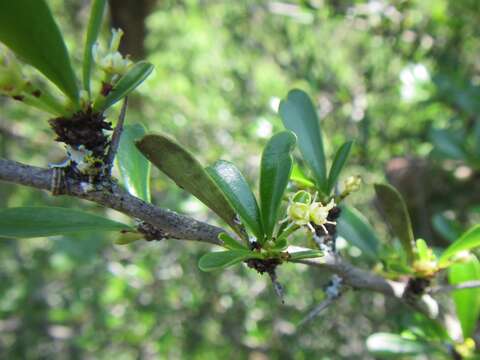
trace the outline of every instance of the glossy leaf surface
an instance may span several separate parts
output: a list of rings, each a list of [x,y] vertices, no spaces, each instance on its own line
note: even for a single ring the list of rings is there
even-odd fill
[[[124,128],[120,140],[117,156],[117,163],[123,182],[130,193],[149,203],[150,201],[150,163],[136,147],[135,142],[143,137],[146,132],[144,126],[138,123],[137,124],[127,125]]]
[[[263,239],[263,232],[259,208],[254,195],[245,179],[239,170],[231,163],[220,160],[205,169],[222,191],[243,222],[255,235],[259,239]]]
[[[0,237],[27,238],[50,236],[81,232],[93,232],[110,231],[133,230],[130,226],[99,216],[78,210],[68,208],[56,207],[18,207],[14,208],[0,209]]]
[[[206,254],[201,257],[199,261],[198,265],[201,270],[206,272],[211,271],[217,270],[231,266],[239,263],[245,260],[256,257],[254,252],[246,250],[227,250],[229,251],[211,252]]]
[[[309,188],[313,188],[315,187],[315,183],[308,178],[297,164],[294,164],[290,178],[290,180],[296,183],[298,187]]]
[[[0,4],[0,41],[10,48],[17,56],[40,71],[72,100],[77,104],[78,98],[78,89],[77,82],[62,35],[55,21],[45,0],[17,0],[13,1],[3,0]]]
[[[374,230],[366,218],[355,208],[347,206],[342,206],[341,214],[337,221],[337,233],[349,243],[360,249],[365,256],[372,260],[378,260],[378,254],[379,240]]]
[[[287,185],[289,180],[293,161],[291,154],[296,142],[296,138],[293,133],[285,131],[274,135],[267,144],[263,151],[261,163],[260,187],[261,210],[263,227],[267,239],[271,237],[276,223],[278,220],[278,211]]]
[[[323,252],[319,250],[311,249],[313,250],[309,250],[294,252],[290,253],[289,261],[301,260],[304,259],[315,258],[323,256]]]
[[[334,187],[345,164],[349,156],[353,143],[353,141],[350,141],[343,144],[337,151],[331,166],[328,177],[327,194],[331,192]]]
[[[480,288],[475,288],[471,289],[455,290],[452,295],[455,305],[458,318],[460,322],[464,338],[471,337],[475,329],[480,313]],[[470,260],[464,263],[457,263],[450,266],[448,275],[450,284],[454,285],[473,280],[480,280],[480,264],[477,258],[472,255]]]
[[[450,245],[442,254],[439,260],[439,266],[443,267],[447,265],[450,258],[458,253],[462,251],[469,250],[480,246],[480,225],[477,225],[472,228],[466,232],[457,240]]]
[[[279,111],[282,120],[285,127],[295,133],[298,139],[298,145],[305,161],[313,173],[318,187],[324,192],[327,184],[326,163],[320,126],[316,111],[311,100],[307,94],[303,90],[294,89],[288,93],[287,98],[281,101]]]
[[[175,182],[178,186],[196,197],[212,210],[228,224],[240,234],[242,233],[241,228],[235,221],[236,213],[220,189],[192,154],[175,141],[166,135],[162,134],[147,135],[135,144],[142,154],[158,168]]]
[[[84,89],[90,94],[90,80],[93,60],[92,51],[93,46],[97,40],[100,31],[103,18],[105,10],[106,0],[93,0],[92,2],[90,15],[85,43],[83,65],[83,81]]]
[[[106,97],[102,98],[100,102],[94,105],[95,109],[99,111],[103,111],[110,107],[122,99],[133,91],[150,75],[153,70],[154,66],[150,63],[145,61],[140,61],[134,65],[126,74],[121,77],[114,87]]]
[[[231,250],[250,250],[245,246],[243,245],[229,235],[225,233],[220,233],[222,234],[219,234],[218,238],[223,241],[225,247]]]
[[[379,356],[401,356],[427,354],[432,353],[432,347],[426,343],[418,340],[405,338],[397,334],[387,333],[376,333],[368,337],[366,344],[369,351],[373,354]]]

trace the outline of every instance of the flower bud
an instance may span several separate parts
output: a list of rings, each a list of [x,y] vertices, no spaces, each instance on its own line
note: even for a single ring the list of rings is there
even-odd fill
[[[360,176],[356,175],[357,176],[351,176],[346,179],[344,183],[344,192],[349,193],[355,192],[355,191],[359,190],[360,186],[361,186],[362,180]]]
[[[289,206],[287,210],[287,214],[290,220],[294,222],[295,224],[300,225],[304,225],[308,223],[310,219],[309,213],[310,209],[309,204],[307,204],[299,202],[294,202],[289,205]]]
[[[297,203],[310,204],[312,200],[311,194],[306,191],[302,190],[300,190],[293,195],[292,200],[293,202]]]

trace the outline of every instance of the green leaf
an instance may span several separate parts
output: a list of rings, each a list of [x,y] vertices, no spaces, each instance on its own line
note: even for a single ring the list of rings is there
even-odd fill
[[[11,1],[5,0],[0,2],[0,41],[12,50],[17,56],[37,69],[49,79],[75,103],[78,103],[78,91],[77,82],[62,35],[51,13],[45,0],[19,0]]]
[[[235,221],[236,213],[220,189],[204,169],[202,165],[194,158],[192,154],[175,141],[166,135],[162,134],[155,135],[151,134],[144,137],[136,143],[137,148],[145,155],[147,159],[173,180],[179,187],[187,191],[196,197],[212,210],[236,231],[241,236],[243,236],[242,227]]]
[[[149,203],[150,201],[150,163],[135,146],[135,141],[138,140],[144,136],[146,131],[143,125],[136,123],[138,124],[126,125],[124,128],[120,140],[117,156],[117,162],[123,182],[130,193]]]
[[[288,131],[284,131],[273,136],[269,141],[263,151],[261,163],[260,186],[260,193],[262,222],[266,238],[271,238],[275,226],[278,218],[279,207],[283,198],[284,193],[289,180],[293,162],[291,154],[296,142],[296,138],[294,134]]]
[[[301,260],[304,259],[321,257],[323,256],[323,252],[319,250],[317,250],[311,249],[313,250],[308,250],[295,252],[289,253],[289,261]]]
[[[308,95],[303,90],[294,89],[289,92],[286,99],[281,101],[279,109],[279,113],[286,128],[292,131],[297,135],[299,148],[305,161],[313,173],[317,186],[321,190],[325,192],[327,185],[326,163],[320,126],[316,111]]]
[[[128,231],[126,232],[122,232],[117,238],[114,242],[117,245],[127,245],[133,243],[133,242],[145,239],[145,234],[138,232]]]
[[[249,250],[248,248],[240,243],[234,239],[229,235],[226,233],[220,233],[218,237],[221,241],[223,241],[225,247],[231,250]]]
[[[435,231],[448,241],[453,242],[461,235],[461,227],[459,223],[453,220],[449,219],[441,213],[436,213],[432,218],[432,224]]]
[[[212,271],[228,267],[236,264],[248,259],[258,257],[260,256],[254,252],[246,250],[227,250],[229,251],[211,252],[206,254],[201,257],[198,264],[199,268],[203,271]]]
[[[328,177],[327,194],[331,192],[334,187],[343,168],[347,160],[351,150],[354,141],[350,141],[343,144],[338,150],[336,154],[330,169]]]
[[[290,178],[291,181],[296,182],[298,186],[302,187],[311,188],[315,187],[315,184],[305,175],[297,164],[294,164]]]
[[[264,236],[262,226],[260,214],[256,199],[249,186],[242,174],[232,163],[221,160],[215,163],[211,166],[206,168],[207,172],[212,178],[223,192],[230,204],[235,210],[244,223],[261,242]]]
[[[376,333],[369,336],[366,342],[368,351],[377,356],[401,356],[426,354],[430,354],[433,349],[428,343],[417,340],[405,338],[397,334],[387,333]]]
[[[90,15],[85,43],[83,63],[83,82],[84,88],[90,95],[90,82],[93,59],[92,53],[92,49],[98,37],[100,31],[105,9],[106,0],[93,0],[92,2]]]
[[[410,263],[414,260],[414,254],[413,250],[414,246],[414,237],[411,222],[405,202],[399,192],[393,187],[387,184],[375,184],[374,187],[378,200],[388,222],[394,234],[400,241]]]
[[[475,329],[480,313],[480,289],[476,288],[470,289],[455,290],[452,295],[455,305],[458,318],[460,322],[464,338],[471,337]],[[468,262],[452,264],[449,268],[449,284],[456,285],[463,282],[474,280],[480,280],[480,264],[477,258],[473,254]]]
[[[444,267],[448,265],[450,258],[461,251],[470,250],[476,247],[480,246],[480,225],[476,225],[463,234],[460,238],[453,243],[444,251],[440,257],[439,262],[439,267]]]
[[[378,254],[379,240],[374,230],[366,218],[359,211],[352,207],[346,206],[341,206],[341,214],[337,221],[337,230],[338,234],[351,244],[359,248],[366,257],[374,261],[378,259],[379,255]]]
[[[0,237],[27,238],[50,236],[81,232],[91,232],[133,230],[130,226],[95,215],[81,211],[68,208],[56,207],[18,207],[14,208],[7,208],[0,210]]]
[[[416,243],[417,254],[420,261],[426,261],[430,260],[431,254],[430,256],[431,252],[430,249],[424,239],[418,239],[417,238]]]
[[[277,239],[276,240],[269,249],[275,251],[281,251],[285,250],[288,246],[287,239],[286,237],[282,237]]]
[[[154,68],[154,67],[151,63],[144,61],[140,61],[133,66],[126,74],[121,77],[107,96],[102,98],[98,103],[94,105],[95,109],[99,111],[103,111],[110,107],[133,91],[150,75]]]

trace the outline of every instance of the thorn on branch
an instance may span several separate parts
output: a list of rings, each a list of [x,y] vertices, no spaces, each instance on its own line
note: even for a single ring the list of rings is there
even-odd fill
[[[113,166],[113,162],[115,158],[119,145],[122,132],[128,104],[128,97],[125,97],[122,106],[118,120],[118,122],[113,132],[105,163],[105,173],[107,176],[111,176],[111,170]]]
[[[276,294],[279,298],[280,299],[282,304],[285,304],[284,295],[284,291],[283,287],[278,280],[277,277],[275,269],[273,271],[269,271],[268,273],[272,282]]]
[[[246,261],[248,267],[255,269],[259,274],[267,273],[269,275],[277,295],[281,300],[282,304],[284,304],[284,293],[283,286],[279,282],[277,278],[276,271],[277,266],[283,262],[277,258],[272,258],[270,259],[250,259]]]

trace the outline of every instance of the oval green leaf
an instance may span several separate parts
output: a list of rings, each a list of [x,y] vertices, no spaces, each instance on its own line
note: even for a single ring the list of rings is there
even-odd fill
[[[99,111],[104,111],[128,95],[133,91],[150,75],[154,68],[154,67],[151,63],[144,61],[140,61],[133,66],[126,74],[121,77],[107,96],[102,98],[98,103],[94,105],[94,108]]]
[[[93,0],[91,7],[90,15],[85,43],[83,63],[83,82],[84,88],[90,95],[90,82],[92,66],[93,61],[92,50],[93,46],[97,40],[100,31],[106,4],[106,0]]]
[[[246,226],[247,226],[259,240],[261,242],[264,236],[262,228],[260,213],[256,199],[244,177],[234,164],[221,160],[215,163],[211,166],[206,168],[207,172],[221,189],[228,200]]]
[[[279,111],[283,123],[285,127],[295,133],[298,139],[298,145],[305,161],[313,173],[317,186],[320,190],[325,191],[327,184],[326,163],[320,126],[316,111],[310,98],[303,90],[295,89],[289,92],[286,99],[282,100],[280,104]]]
[[[136,146],[145,157],[170,178],[181,188],[187,191],[196,197],[213,211],[228,224],[241,236],[244,234],[240,225],[235,221],[236,213],[218,186],[208,174],[194,156],[174,140],[163,134],[151,134],[144,137],[140,140],[136,142]]]
[[[374,186],[378,201],[385,215],[386,220],[390,226],[393,233],[400,241],[410,263],[414,260],[414,237],[410,217],[405,203],[401,195],[393,186],[386,184],[375,184]]]
[[[290,257],[289,255],[288,261],[292,261],[305,259],[321,257],[323,256],[323,252],[319,250],[312,249],[310,250],[300,251],[289,253]]]
[[[276,223],[278,219],[278,211],[287,185],[289,180],[293,161],[291,154],[296,142],[296,137],[292,132],[284,131],[275,135],[270,139],[265,148],[262,155],[260,181],[260,194],[262,222],[265,235],[267,239],[271,238]]]
[[[452,295],[455,305],[458,318],[460,322],[464,338],[471,337],[475,329],[480,313],[480,289],[476,288],[470,289],[455,290]],[[477,258],[472,255],[471,260],[464,263],[458,263],[454,264],[449,267],[449,284],[456,285],[467,281],[476,280],[480,280],[480,264]]]
[[[246,250],[227,250],[229,251],[211,252],[206,254],[201,257],[198,264],[200,270],[207,272],[225,268],[239,263],[245,260],[252,258],[259,257],[259,255],[253,252]]]
[[[451,244],[442,254],[439,259],[439,266],[444,267],[448,265],[450,258],[459,252],[472,249],[480,246],[480,225],[476,225],[463,234],[460,238]]]
[[[78,91],[77,82],[63,38],[45,0],[20,0],[10,1],[0,1],[0,40],[20,58],[34,67],[42,73],[50,80],[75,103],[78,103]]]
[[[379,240],[374,230],[366,218],[359,211],[352,207],[346,206],[342,206],[341,214],[337,221],[337,231],[340,236],[344,238],[347,242],[361,250],[363,255],[369,259],[375,261],[378,259],[378,254]]]
[[[231,250],[249,250],[248,248],[240,243],[234,239],[229,235],[226,233],[220,233],[218,237],[221,241],[223,241],[225,247]]]
[[[50,236],[81,232],[119,231],[126,230],[135,231],[132,227],[106,218],[81,211],[68,208],[56,207],[17,207],[15,208],[8,208],[0,210],[0,237],[27,238]]]
[[[120,140],[119,146],[116,158],[121,177],[128,191],[133,195],[138,197],[146,202],[150,202],[150,163],[136,147],[135,142],[143,137],[146,132],[144,126],[138,123],[130,125],[126,125],[123,130]]]
[[[300,167],[296,164],[294,164],[293,167],[290,178],[290,180],[296,183],[298,187],[310,188],[314,188],[315,186],[314,182],[311,181],[303,172]]]
[[[342,170],[349,156],[353,143],[353,141],[350,141],[343,144],[337,151],[330,169],[328,177],[327,186],[327,194],[330,194],[335,185]]]
[[[433,349],[428,343],[412,339],[405,338],[397,334],[387,333],[376,333],[369,336],[366,343],[368,351],[377,356],[404,356],[411,355],[430,354]]]

